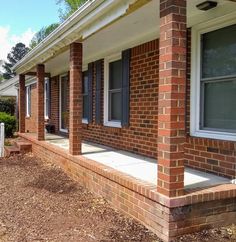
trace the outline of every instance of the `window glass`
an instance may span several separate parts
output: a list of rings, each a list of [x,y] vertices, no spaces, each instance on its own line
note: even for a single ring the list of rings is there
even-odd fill
[[[121,60],[117,60],[119,61],[111,62],[109,66],[110,71],[109,88],[110,89],[114,89],[121,88],[122,76],[122,64]]]
[[[210,83],[212,82],[205,83],[204,88],[204,98],[205,96],[204,105],[204,126],[208,128],[220,129],[227,130],[236,130],[236,108],[235,110],[236,104],[236,79],[231,81],[217,82]]]
[[[111,117],[110,115],[111,120],[121,120],[121,92],[110,93],[111,107],[110,113]]]
[[[26,88],[26,115],[28,118],[31,114],[31,88],[32,87],[28,86]]]
[[[207,33],[202,35],[202,78],[221,77],[223,76],[236,75],[236,25],[232,25],[218,30]]]
[[[116,61],[109,63],[109,121],[120,121],[121,119],[121,111],[122,111],[121,107],[122,103],[121,96],[122,76],[122,62],[123,61],[120,60]]]
[[[83,73],[83,119],[88,119],[89,109],[88,90],[89,86],[88,73],[87,71]]]
[[[88,93],[88,72],[87,71],[83,73],[83,94]]]
[[[48,118],[49,114],[49,81],[47,78],[45,81],[45,88],[44,92],[45,91],[44,95],[45,101],[45,118]]]

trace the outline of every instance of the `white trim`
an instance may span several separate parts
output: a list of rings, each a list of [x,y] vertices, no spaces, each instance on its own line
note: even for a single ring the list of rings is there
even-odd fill
[[[22,73],[27,71],[33,68],[37,62],[42,63],[55,56],[56,53],[61,49],[76,41],[80,41],[84,40],[99,30],[103,28],[121,17],[126,15],[129,13],[129,9],[131,5],[135,4],[139,0],[124,0],[120,1],[114,0],[90,0],[83,5],[73,14],[56,29],[49,35],[37,46],[31,51],[15,65],[12,69],[18,73]]]
[[[32,77],[28,79],[27,78],[25,86],[30,86],[37,83],[37,78],[33,77]]]
[[[121,128],[121,121],[109,121],[108,115],[109,105],[109,97],[108,93],[109,89],[109,63],[114,61],[119,60],[122,58],[121,55],[121,53],[116,53],[104,59],[104,126]]]
[[[191,88],[190,93],[191,91],[190,106],[190,135],[198,137],[216,139],[223,140],[236,141],[236,133],[232,133],[215,131],[204,130],[200,129],[200,85],[201,51],[201,35],[209,32],[229,26],[233,24],[236,24],[235,13],[233,14],[229,14],[219,18],[212,20],[208,22],[197,25],[192,28],[192,35],[191,58]]]
[[[62,129],[61,126],[62,125],[61,120],[61,78],[69,75],[66,73],[65,74],[61,74],[59,77],[59,128],[60,132],[67,133],[68,133],[68,129]]]

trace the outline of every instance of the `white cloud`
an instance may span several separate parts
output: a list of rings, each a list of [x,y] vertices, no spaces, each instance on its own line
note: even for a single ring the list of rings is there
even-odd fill
[[[0,60],[7,60],[7,55],[10,51],[12,47],[13,47],[19,42],[21,42],[28,46],[35,32],[30,29],[30,28],[21,34],[19,35],[15,35],[11,34],[11,30],[9,26],[0,26]]]

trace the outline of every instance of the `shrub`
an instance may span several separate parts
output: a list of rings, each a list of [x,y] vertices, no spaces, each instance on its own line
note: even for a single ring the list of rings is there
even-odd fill
[[[10,114],[10,115],[14,115],[15,113],[15,107],[16,103],[14,99],[10,98],[6,99],[0,99],[0,112],[4,112]]]
[[[4,123],[5,125],[5,137],[13,137],[14,133],[16,130],[16,119],[15,117],[3,112],[0,112],[0,123]]]

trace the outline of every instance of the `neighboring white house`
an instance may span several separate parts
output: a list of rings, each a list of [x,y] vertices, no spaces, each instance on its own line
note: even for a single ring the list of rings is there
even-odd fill
[[[16,98],[17,96],[17,89],[16,85],[19,81],[19,76],[16,76],[8,80],[2,81],[2,83],[0,83],[0,98],[5,97],[3,98],[7,97],[5,98],[9,97],[13,97]]]

